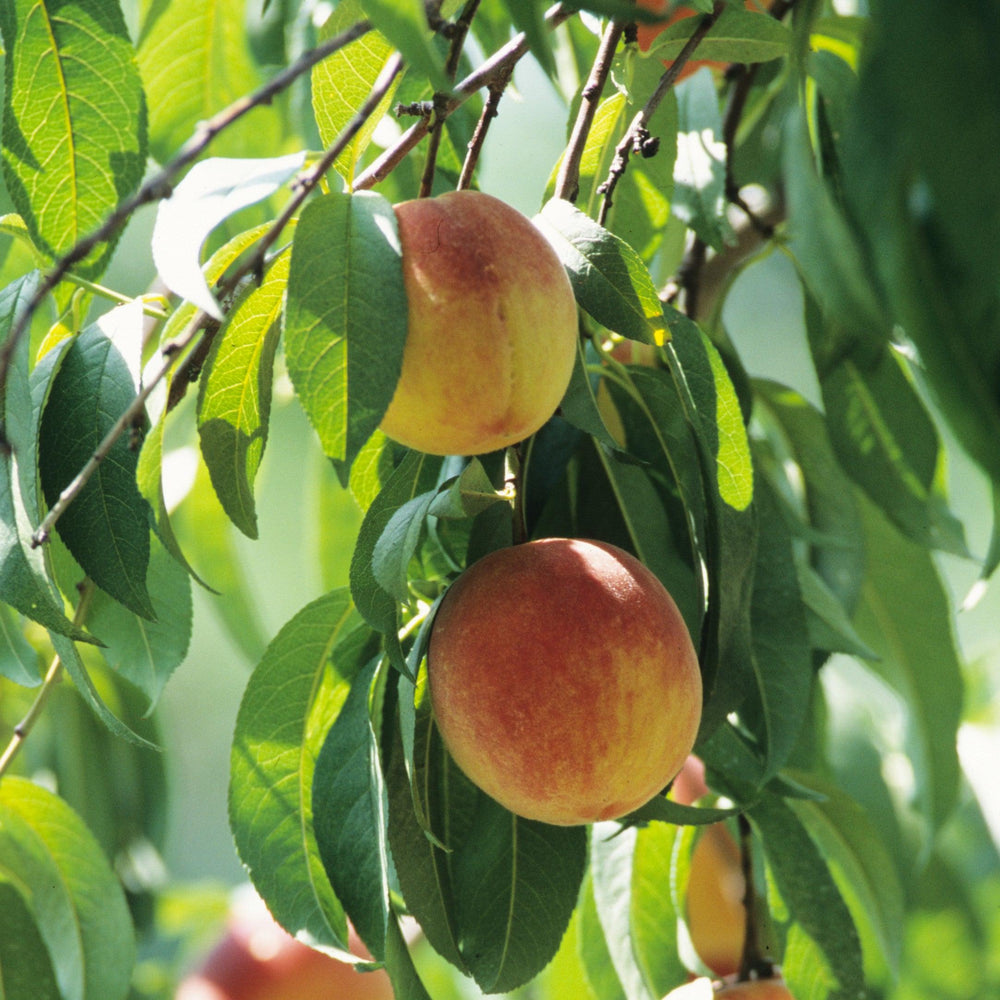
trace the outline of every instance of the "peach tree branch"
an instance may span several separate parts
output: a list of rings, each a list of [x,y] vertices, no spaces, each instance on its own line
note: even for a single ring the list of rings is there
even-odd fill
[[[36,547],[46,542],[59,518],[80,492],[106,457],[117,440],[141,416],[146,402],[156,386],[166,378],[177,359],[203,331],[206,338],[212,335],[217,327],[216,321],[203,310],[198,310],[181,333],[161,349],[163,360],[144,386],[106,434],[86,464],[64,490],[32,536],[32,545]],[[366,100],[321,158],[297,183],[287,205],[258,243],[253,254],[228,277],[222,290],[225,294],[234,290],[247,275],[261,273],[268,250],[278,238],[281,232],[367,120],[374,112],[404,64],[401,57],[396,53],[386,64]],[[204,330],[209,325],[213,327],[212,334]]]
[[[120,203],[99,227],[72,247],[66,254],[57,259],[40,283],[0,348],[0,400],[5,396],[7,377],[15,350],[36,312],[48,295],[69,272],[71,268],[82,260],[99,244],[104,242],[122,228],[138,208],[170,196],[173,182],[179,173],[202,154],[218,134],[229,128],[251,110],[270,101],[316,64],[372,29],[368,21],[362,21],[337,34],[308,52],[249,95],[245,95],[209,119],[200,123],[176,156],[159,171],[148,179],[131,197]],[[0,446],[7,446],[4,422],[0,416]]]
[[[649,134],[648,126],[664,97],[677,80],[684,67],[704,38],[727,7],[724,0],[715,0],[712,12],[701,17],[698,25],[670,66],[661,77],[654,92],[634,118],[617,146],[607,179],[599,186],[598,191],[604,195],[598,220],[604,226],[612,204],[615,189],[627,169],[629,156],[634,152],[646,157],[654,156],[658,147],[658,140]]]

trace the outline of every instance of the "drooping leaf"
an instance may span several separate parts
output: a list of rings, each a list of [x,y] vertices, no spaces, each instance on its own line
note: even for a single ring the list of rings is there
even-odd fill
[[[100,225],[115,206],[135,189],[144,174],[146,155],[146,112],[142,86],[125,22],[118,5],[98,0],[11,0],[0,9],[0,29],[4,39],[6,76],[2,137],[2,162],[7,189],[27,226],[34,244],[53,257],[63,254]],[[101,272],[114,246],[114,238],[96,249],[76,270],[91,275]]]
[[[255,89],[259,79],[249,51],[243,26],[244,0],[173,0],[169,3],[150,5],[146,22],[142,25],[137,56],[150,109],[150,151],[159,162],[165,162],[192,137],[199,122],[206,121]],[[216,155],[244,157],[275,148],[280,134],[280,118],[275,108],[264,106],[256,109],[215,138],[211,147]]]
[[[89,629],[104,643],[103,655],[109,665],[143,692],[151,707],[155,705],[167,681],[186,656],[192,628],[192,601],[190,577],[160,543],[153,541],[148,571],[148,582],[155,619],[150,622],[99,592],[95,597],[88,616]]]
[[[338,717],[366,650],[365,635],[346,591],[335,590],[306,606],[279,631],[257,666],[244,693],[238,715],[231,754],[229,802],[230,823],[238,850],[253,882],[278,921],[292,934],[305,930],[320,943],[346,947],[347,927],[343,909],[324,872],[313,828],[313,782],[317,758],[331,723]]]
[[[630,246],[589,218],[568,202],[552,198],[535,221],[554,248],[569,273],[577,300],[583,308],[603,325],[631,339],[649,343],[663,343],[666,333],[664,310],[645,264]]]
[[[123,1000],[128,993],[135,951],[132,923],[122,888],[96,841],[76,813],[57,796],[24,779],[7,775],[0,787],[0,872],[6,882],[12,879],[28,892],[34,920],[48,951],[62,999],[71,1000]]]
[[[379,195],[364,192],[353,195],[331,194],[310,203],[301,215],[292,248],[284,321],[285,354],[290,375],[298,395],[317,432],[325,454],[347,468],[364,443],[376,429],[392,397],[401,370],[408,309],[402,276],[401,252],[394,214],[388,202]]]
[[[458,912],[459,942],[466,965],[480,988],[487,992],[507,992],[528,981],[548,963],[557,950],[575,906],[586,863],[586,833],[584,827],[558,827],[526,820],[512,814],[482,794],[465,841],[457,850],[452,865]]]
[[[368,97],[375,82],[394,50],[392,45],[380,32],[370,31],[319,63],[312,69],[311,82],[312,108],[322,143],[329,147]],[[345,149],[334,165],[350,186],[359,162],[369,143],[377,123],[381,120],[392,101],[399,81],[397,76],[376,109]],[[348,0],[339,4],[320,30],[319,37],[321,41],[363,19],[363,12],[359,0]]]
[[[219,500],[235,525],[249,537],[257,538],[257,522],[253,485],[266,446],[272,389],[273,365],[280,332],[280,320],[287,280],[290,251],[284,250],[271,264],[262,282],[241,300],[230,313],[223,328],[215,338],[200,384],[198,404],[198,427],[202,453]]]
[[[948,510],[941,483],[942,450],[935,424],[905,371],[902,360],[887,344],[870,349],[859,346],[838,349],[835,358],[829,345],[834,324],[824,321],[814,300],[806,296],[806,323],[824,402],[830,440],[843,468],[903,532],[922,544],[967,556],[962,524]]]
[[[45,942],[23,897],[11,882],[2,877],[0,868],[0,995],[7,1000],[62,1000]]]
[[[377,959],[385,955],[387,927],[391,917],[389,906],[389,859],[386,841],[386,801],[372,714],[381,711],[376,674],[379,661],[372,661],[357,674],[317,757],[312,786],[314,827],[320,857],[332,888],[362,940]]]
[[[962,710],[963,674],[956,650],[949,597],[928,550],[900,535],[868,502],[861,503],[868,570],[854,622],[860,637],[879,657],[868,665],[901,696],[907,708],[908,740],[915,762],[917,803],[929,834],[939,829],[951,813],[958,793],[960,768],[956,748],[957,732]]]
[[[622,830],[614,823],[598,823],[592,828],[591,851],[591,869],[595,902],[611,959],[627,1000],[658,1000],[646,980],[633,948],[631,919],[632,912],[633,863],[638,832],[633,828]]]
[[[54,505],[65,488],[87,464],[104,437],[135,398],[136,388],[126,354],[129,348],[120,341],[111,312],[84,330],[67,348],[49,391],[40,426],[39,463],[42,487],[48,504]],[[149,511],[136,485],[137,449],[130,446],[128,433],[121,435],[60,519],[56,527],[68,548],[95,583],[133,612],[150,620],[155,616],[146,586],[146,574],[149,558]]]
[[[22,686],[36,686],[41,683],[42,678],[39,671],[38,655],[25,638],[20,628],[16,612],[7,603],[0,603],[0,676],[5,677]]]
[[[224,319],[220,307],[205,279],[201,264],[201,249],[207,237],[217,225],[240,210],[271,195],[301,168],[305,160],[305,152],[264,159],[241,159],[214,157],[195,164],[167,198],[159,204],[151,240],[152,257],[159,276],[168,289],[197,306],[218,321]]]
[[[87,635],[68,619],[47,570],[43,552],[31,546],[30,537],[40,518],[37,483],[36,448],[38,421],[33,404],[28,372],[28,341],[25,337],[13,353],[7,375],[4,402],[5,430],[11,446],[10,454],[0,450],[0,600],[48,628],[79,639]],[[5,339],[25,302],[37,286],[37,274],[33,272],[0,291],[0,338]]]
[[[796,996],[823,996],[806,989],[820,977],[826,980],[830,1000],[844,1000],[864,994],[864,980],[861,947],[856,927],[825,859],[798,818],[788,805],[773,795],[767,796],[749,811],[749,817],[761,834],[769,868],[790,915],[792,926],[784,960],[784,974]],[[798,959],[803,952],[809,956],[809,964]]]
[[[594,893],[592,878],[588,872],[581,894],[580,903],[575,915],[577,926],[577,949],[587,982],[593,995],[601,1000],[625,1000],[625,993],[614,966],[604,931],[600,921]]]

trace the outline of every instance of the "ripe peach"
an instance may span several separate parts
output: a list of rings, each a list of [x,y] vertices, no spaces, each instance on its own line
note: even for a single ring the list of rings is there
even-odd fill
[[[433,709],[444,740],[459,767],[488,794],[518,815],[552,824],[573,825],[620,817],[660,792],[680,768],[693,745],[700,721],[702,690],[697,658],[686,625],[669,593],[651,571],[629,553],[604,542],[549,537],[496,551],[475,562],[446,592],[433,626],[428,653],[429,684]]]
[[[498,199],[472,190],[403,202],[395,207],[401,241],[403,274],[408,301],[408,327],[401,376],[380,428],[391,438],[411,448],[433,454],[480,455],[512,444],[536,432],[556,410],[568,385],[575,360],[578,331],[577,309],[568,277],[553,248],[525,216]]]
[[[174,1000],[392,1000],[394,993],[386,971],[359,972],[347,963],[313,949],[291,937],[273,920],[259,897],[251,893],[239,893],[233,905],[225,934],[209,954],[199,969],[181,981]],[[361,957],[370,957],[352,929],[350,944],[352,952]]]

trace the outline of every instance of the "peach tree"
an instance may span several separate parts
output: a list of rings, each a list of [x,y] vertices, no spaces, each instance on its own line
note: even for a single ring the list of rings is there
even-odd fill
[[[239,655],[252,661],[228,760],[230,825],[239,859],[280,925],[318,948],[344,952],[351,923],[405,1000],[493,993],[600,1000],[654,1000],[709,969],[693,948],[684,899],[694,848],[705,825],[725,821],[739,841],[747,890],[741,979],[781,972],[797,1000],[986,996],[997,989],[998,833],[958,754],[960,726],[987,720],[997,672],[967,664],[956,636],[955,578],[981,597],[1000,559],[1000,532],[966,538],[1000,509],[1000,102],[995,51],[1000,9],[993,0],[692,0],[685,11],[619,0],[339,0],[4,0],[0,309],[0,997],[96,1000],[171,996],[171,935],[159,906],[171,753],[157,723],[156,701],[188,654],[195,600],[214,606]],[[634,553],[675,598],[698,655],[704,697],[696,744],[710,790],[691,806],[663,790],[634,812],[589,826],[553,826],[511,814],[461,774],[444,746],[428,699],[426,654],[438,604],[467,565],[502,547],[544,537],[594,538]],[[486,455],[438,455],[402,447],[380,428],[401,375],[410,311],[395,204],[480,185],[485,163],[505,156],[508,173],[530,163],[548,178],[523,196],[572,285],[578,328],[572,374],[556,410],[529,437]],[[257,475],[286,440],[269,438],[274,413],[291,404],[304,410],[323,476],[284,484],[318,525],[316,546],[287,525],[295,560],[329,584],[270,636],[248,600],[232,538],[259,536]],[[783,262],[800,311],[801,383],[769,371],[767,347],[731,335],[736,288],[767,261]],[[545,88],[561,107],[562,151],[548,162],[531,127],[499,144],[494,120]],[[954,513],[948,462],[964,467],[977,501]],[[433,392],[475,377],[442,354]],[[197,473],[185,480],[177,459],[197,453]],[[347,551],[350,565],[337,580],[330,553]],[[544,345],[545,316],[529,333]]]

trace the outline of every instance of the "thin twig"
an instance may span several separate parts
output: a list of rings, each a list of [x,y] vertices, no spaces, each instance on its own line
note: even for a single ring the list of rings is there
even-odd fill
[[[119,204],[100,226],[58,259],[40,283],[0,349],[0,399],[4,399],[8,374],[15,350],[40,305],[76,263],[84,259],[99,244],[106,241],[124,225],[139,207],[169,197],[174,179],[182,170],[199,157],[218,134],[231,126],[254,108],[266,104],[316,64],[371,30],[371,25],[365,20],[339,33],[305,54],[251,94],[244,96],[208,120],[201,122],[175,158],[149,179],[129,198]],[[0,446],[6,442],[5,422],[0,415]]]
[[[510,72],[516,64],[530,50],[524,32],[517,35],[459,83],[442,108],[441,113],[445,117],[449,116],[475,93]],[[392,147],[383,153],[365,170],[356,177],[353,186],[355,190],[367,189],[384,180],[429,131],[430,123],[427,118],[422,118],[409,128]],[[551,30],[562,23],[576,12],[557,3],[547,11],[545,16],[547,25]]]
[[[617,22],[611,22],[606,29],[586,83],[581,93],[581,102],[568,144],[561,161],[553,197],[575,202],[579,193],[579,176],[582,157],[600,100],[611,68],[612,60],[625,27]]]
[[[701,17],[698,25],[670,66],[661,77],[654,92],[633,119],[616,149],[608,177],[597,189],[604,195],[598,221],[603,225],[612,206],[614,190],[627,168],[629,156],[635,151],[647,157],[655,154],[658,144],[657,140],[649,135],[648,125],[663,99],[674,84],[691,56],[726,8],[725,0],[715,0],[712,12]]]
[[[438,152],[446,115],[439,114],[447,102],[447,93],[436,92],[433,98],[428,147],[419,189],[419,197],[429,197],[432,192]],[[457,71],[465,41],[471,26],[472,20],[480,4],[480,0],[468,0],[459,18],[451,26],[449,52],[445,67],[445,73],[449,81],[453,81]]]
[[[106,457],[117,440],[142,413],[147,400],[157,385],[166,378],[177,359],[212,319],[205,311],[199,309],[179,336],[163,347],[163,361],[102,440],[84,467],[64,490],[32,536],[32,545],[37,546],[47,541],[58,519],[83,488]],[[397,53],[387,62],[368,97],[323,156],[298,183],[292,197],[269,230],[259,240],[254,252],[227,279],[225,290],[233,289],[246,275],[260,271],[267,252],[306,198],[315,188],[365,122],[375,110],[404,64]]]
[[[60,656],[56,654],[48,667],[38,692],[23,718],[15,725],[12,736],[0,757],[0,780],[5,774],[30,733],[55,687],[61,679],[63,664]],[[94,590],[94,584],[88,579],[78,585],[80,599],[73,617],[73,624],[78,627],[83,625],[89,610]]]
[[[473,134],[467,146],[467,152],[457,185],[458,190],[463,190],[471,185],[473,174],[478,162],[491,122],[497,117],[499,104],[513,74],[513,65],[508,71],[500,75],[497,80],[489,85],[487,99]]]

